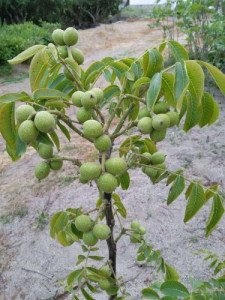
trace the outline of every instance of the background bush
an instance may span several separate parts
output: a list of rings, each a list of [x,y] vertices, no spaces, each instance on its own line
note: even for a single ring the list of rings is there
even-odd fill
[[[55,24],[43,22],[40,27],[36,25],[31,22],[27,22],[22,24],[6,25],[1,26],[0,29],[1,42],[0,43],[0,65],[3,65],[7,63],[7,60],[12,58],[18,54],[22,51],[31,46],[37,44],[47,44],[52,41],[51,38],[51,34],[54,29],[60,27],[60,24],[56,23]]]
[[[81,27],[91,26],[89,24],[95,24],[105,19],[110,15],[116,14],[119,10],[119,4],[122,3],[122,0],[56,0],[45,0],[43,5],[43,0],[0,0],[0,17],[1,23],[5,23],[9,24],[14,23],[18,23],[28,21],[32,21],[38,25],[40,21],[55,22],[59,22],[65,25],[75,25]]]

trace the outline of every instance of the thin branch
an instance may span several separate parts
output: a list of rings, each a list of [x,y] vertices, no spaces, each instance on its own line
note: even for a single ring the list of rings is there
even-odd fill
[[[76,165],[80,167],[82,164],[80,160],[75,158],[64,157],[64,156],[62,157],[58,156],[58,157],[51,158],[50,161],[54,161],[61,160],[69,161]]]
[[[121,131],[117,133],[112,135],[111,138],[113,140],[119,136],[120,136],[126,133],[129,129],[133,128],[136,124],[136,122],[131,122],[133,123],[130,123]]]
[[[116,128],[113,133],[113,135],[119,132],[123,125],[126,119],[129,115],[133,109],[135,105],[133,104],[131,105],[130,106],[124,114],[120,120]]]

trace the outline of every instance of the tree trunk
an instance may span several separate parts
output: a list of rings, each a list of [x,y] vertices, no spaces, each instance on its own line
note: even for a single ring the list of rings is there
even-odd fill
[[[111,267],[112,265],[113,272],[111,276],[113,278],[115,278],[116,272],[116,244],[114,238],[114,230],[115,220],[112,207],[112,194],[108,193],[104,193],[103,196],[103,197],[106,201],[105,215],[106,217],[106,224],[110,227],[111,233],[110,237],[107,239],[107,243],[109,256],[109,260],[111,263]],[[113,148],[111,148],[106,155],[106,159],[109,159],[111,155],[112,149]],[[116,299],[117,295],[111,295],[113,296],[109,296],[109,300],[113,300]],[[100,155],[99,160],[100,164],[102,162],[102,158]]]

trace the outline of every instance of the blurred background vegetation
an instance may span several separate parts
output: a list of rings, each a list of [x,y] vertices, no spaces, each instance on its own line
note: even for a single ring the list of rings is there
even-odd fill
[[[161,29],[162,35],[162,39],[168,39],[179,40],[181,35],[186,36],[186,45],[192,56],[196,59],[202,59],[212,63],[224,71],[225,67],[225,0],[167,0],[165,4],[161,5],[160,0],[156,0],[155,5],[150,6],[127,6],[129,1],[123,0],[45,0],[43,5],[43,0],[0,0],[0,34],[1,38],[0,49],[0,78],[3,73],[11,72],[7,60],[13,57],[28,47],[37,44],[48,44],[51,40],[51,32],[56,28],[65,28],[69,26],[75,26],[78,28],[86,28],[94,26],[102,22],[110,22],[121,19],[149,19],[149,33],[152,27]]]

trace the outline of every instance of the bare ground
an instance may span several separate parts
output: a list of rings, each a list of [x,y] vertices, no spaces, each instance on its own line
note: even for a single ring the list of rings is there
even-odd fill
[[[36,219],[44,211],[50,215],[61,209],[83,206],[86,208],[93,207],[98,195],[96,187],[90,188],[85,185],[79,185],[77,178],[77,169],[65,162],[62,172],[53,173],[44,181],[38,184],[33,175],[33,169],[39,159],[33,150],[29,150],[20,161],[12,163],[4,150],[4,144],[0,140],[0,201],[1,205],[0,262],[2,271],[0,275],[0,300],[23,299],[29,300],[38,299],[56,299],[62,290],[60,283],[75,266],[76,257],[80,252],[80,248],[77,244],[65,249],[49,237],[49,229],[46,225],[43,230],[35,228],[43,222]],[[176,267],[186,282],[188,277],[207,278],[212,274],[200,256],[195,256],[194,251],[200,249],[208,249],[220,253],[224,252],[224,238],[225,221],[223,220],[218,228],[208,239],[204,239],[204,224],[209,213],[209,207],[207,207],[185,226],[183,220],[185,201],[182,197],[168,208],[165,201],[168,190],[164,183],[153,186],[141,172],[131,171],[131,188],[127,191],[119,191],[128,210],[127,224],[133,219],[139,219],[147,229],[147,239],[157,248],[161,250],[163,255],[168,262]],[[224,123],[225,119],[225,110],[224,99],[218,93],[216,97],[221,108],[221,115],[219,121],[209,128],[192,130],[187,135],[178,129],[171,129],[165,141],[159,144],[159,148],[166,153],[168,157],[167,161],[169,169],[174,170],[181,167],[185,167],[187,176],[191,178],[201,177],[205,184],[219,182],[224,189],[224,163],[225,145],[224,141],[225,131]],[[133,22],[121,22],[81,31],[80,45],[87,57],[86,66],[95,60],[109,55],[119,57],[131,55],[138,55],[147,48],[160,42],[161,36],[159,32],[151,30],[146,26],[149,21],[137,21]],[[119,241],[118,250],[118,273],[125,276],[127,280],[127,288],[131,295],[130,299],[140,299],[139,290],[148,284],[155,276],[150,267],[139,267],[135,261],[136,246],[129,243],[128,237]],[[61,153],[73,156],[80,155],[91,160],[96,159],[96,153],[92,146],[81,141],[77,136],[69,143],[63,140]],[[20,83],[4,85],[0,85],[1,93],[23,90],[29,91],[28,79]],[[102,295],[98,295],[97,300],[107,299]]]

